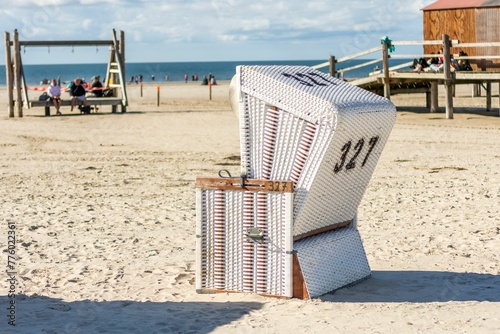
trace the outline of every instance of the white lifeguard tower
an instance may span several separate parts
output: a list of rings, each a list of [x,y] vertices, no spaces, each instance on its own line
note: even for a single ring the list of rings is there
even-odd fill
[[[197,178],[197,256],[196,287],[198,292],[239,291],[286,297],[312,298],[368,278],[371,272],[357,227],[357,209],[395,121],[396,108],[389,100],[310,68],[302,66],[239,66],[231,84],[231,99],[239,114],[241,149],[241,177]]]

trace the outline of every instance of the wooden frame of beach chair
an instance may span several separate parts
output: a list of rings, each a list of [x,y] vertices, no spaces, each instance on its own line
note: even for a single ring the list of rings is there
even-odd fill
[[[291,283],[283,279],[283,284],[293,289],[280,287],[271,291],[259,291],[256,279],[243,290],[238,286],[210,285],[203,277],[207,272],[201,272],[197,278],[201,280],[199,290],[207,289],[245,291],[287,297],[312,298],[358,282],[370,277],[370,269],[357,227],[357,209],[395,121],[395,107],[389,100],[307,67],[299,66],[239,66],[231,85],[231,100],[240,118],[241,164],[241,173],[250,179],[265,180],[286,180],[294,183],[291,236],[285,242],[292,242],[294,256],[289,267],[275,262],[266,263],[267,276],[281,277],[282,271],[296,273]],[[199,223],[206,224],[206,216],[215,209],[213,202],[198,202],[204,209],[198,209]],[[212,252],[212,246],[200,242],[198,259],[202,264]],[[238,228],[224,237],[227,245],[240,242],[241,236],[236,237],[234,233],[244,233]],[[242,225],[241,217],[224,213],[224,223]],[[282,229],[279,221],[268,221],[267,231]],[[198,241],[207,240],[215,232],[207,228],[200,232],[202,236]],[[267,200],[268,211],[272,212],[284,204]],[[244,265],[226,253],[225,264],[232,262],[236,268]],[[258,278],[256,265],[254,277]],[[261,247],[269,252],[269,247]],[[226,207],[234,204],[227,202]]]

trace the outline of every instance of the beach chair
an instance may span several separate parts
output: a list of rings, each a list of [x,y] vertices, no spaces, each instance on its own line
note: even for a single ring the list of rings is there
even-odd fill
[[[312,298],[358,282],[370,277],[371,272],[357,227],[357,209],[395,121],[396,108],[389,100],[310,68],[302,66],[239,66],[231,84],[231,100],[238,114],[240,125],[241,177],[197,178],[197,249],[196,288],[199,293],[227,291],[251,292],[266,295],[285,297]]]

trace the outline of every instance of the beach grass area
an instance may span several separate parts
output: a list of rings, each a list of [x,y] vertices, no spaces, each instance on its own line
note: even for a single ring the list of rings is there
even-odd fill
[[[111,113],[111,106],[103,106],[98,113],[84,115],[62,108],[62,116],[44,117],[44,108],[24,109],[24,117],[8,118],[6,88],[0,87],[0,99],[5,107],[0,118],[1,191],[0,212],[0,244],[2,248],[2,266],[14,265],[0,283],[0,333],[414,333],[500,333],[500,127],[498,85],[493,86],[493,111],[485,112],[485,97],[471,97],[471,86],[457,86],[454,120],[444,119],[444,93],[440,95],[441,113],[425,112],[425,94],[396,95],[391,98],[398,107],[396,123],[359,208],[358,225],[373,274],[371,278],[357,285],[312,300],[280,299],[242,293],[203,295],[195,292],[195,177],[200,176],[216,177],[219,170],[226,169],[235,175],[239,174],[239,123],[228,102],[229,81],[221,81],[212,88],[212,100],[208,100],[210,87],[191,82],[144,83],[142,95],[138,84],[126,85],[130,103],[126,113]],[[7,245],[9,231],[15,231],[15,258],[10,259]],[[14,299],[16,328],[8,325],[9,305]],[[160,89],[160,103],[157,107],[157,85]],[[38,93],[30,91],[30,98],[36,99]]]

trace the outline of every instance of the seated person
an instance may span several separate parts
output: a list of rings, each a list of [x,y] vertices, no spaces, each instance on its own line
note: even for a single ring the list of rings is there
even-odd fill
[[[97,97],[102,97],[103,95],[103,86],[101,82],[99,80],[99,76],[96,76],[92,77],[92,83],[90,89],[91,95],[88,96]]]
[[[83,106],[86,106],[86,95],[85,97],[86,92],[84,86],[83,88],[82,82],[80,78],[76,78],[74,82],[70,88],[70,93],[73,97],[71,103],[71,112],[76,104],[77,99],[78,101],[82,102]]]
[[[47,91],[48,97],[49,95],[50,100],[54,105],[56,109],[56,113],[57,115],[61,115],[60,110],[59,112],[61,105],[61,99],[60,97],[61,93],[61,89],[56,80],[57,79],[53,79]]]
[[[454,59],[453,55],[450,55],[450,59],[451,69],[453,71],[459,71],[461,70],[458,62],[456,59]]]
[[[471,71],[473,70],[468,59],[459,59],[458,62],[460,70],[465,71]],[[459,57],[466,57],[469,55],[462,50],[460,51],[459,52]]]
[[[417,59],[414,59],[412,69],[413,67],[413,71],[419,72],[424,71],[427,67],[428,69],[429,65],[426,59],[422,58]]]

